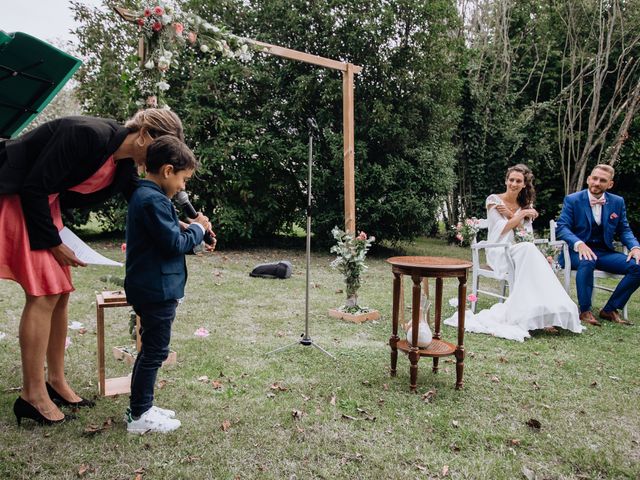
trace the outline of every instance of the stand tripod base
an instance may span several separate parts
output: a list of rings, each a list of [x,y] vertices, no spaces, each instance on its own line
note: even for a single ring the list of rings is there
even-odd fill
[[[265,355],[268,355],[285,350],[296,345],[310,346],[314,347],[335,360],[336,358],[330,353],[322,348],[318,344],[314,343],[312,339],[304,334],[302,334],[300,340],[296,342],[289,344],[271,351]]]

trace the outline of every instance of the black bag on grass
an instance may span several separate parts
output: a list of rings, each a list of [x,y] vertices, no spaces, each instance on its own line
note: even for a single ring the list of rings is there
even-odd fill
[[[250,274],[251,277],[268,278],[273,278],[286,279],[290,277],[292,273],[292,264],[288,261],[281,261],[279,262],[256,265]]]

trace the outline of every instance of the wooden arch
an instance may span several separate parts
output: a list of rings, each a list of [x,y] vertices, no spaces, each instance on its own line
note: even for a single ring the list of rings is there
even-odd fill
[[[249,43],[262,48],[264,53],[289,59],[317,65],[322,67],[341,71],[343,76],[343,153],[344,175],[344,199],[345,231],[355,233],[355,187],[354,164],[355,149],[354,130],[354,76],[362,71],[362,67],[356,65],[322,57],[291,49],[258,41],[253,39],[242,39]],[[136,17],[128,10],[121,7],[113,8],[124,20],[131,21]]]

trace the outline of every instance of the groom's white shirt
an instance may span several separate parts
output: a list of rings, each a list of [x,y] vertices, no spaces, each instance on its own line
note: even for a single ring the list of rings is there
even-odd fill
[[[597,204],[595,205],[591,205],[591,209],[594,220],[597,225],[601,225],[602,205]],[[580,244],[585,243],[580,240],[574,243],[573,250],[578,253],[578,248]],[[592,195],[589,191],[587,191],[589,200],[591,204],[591,200],[596,200],[596,197]],[[605,199],[606,201],[606,193],[603,193]]]

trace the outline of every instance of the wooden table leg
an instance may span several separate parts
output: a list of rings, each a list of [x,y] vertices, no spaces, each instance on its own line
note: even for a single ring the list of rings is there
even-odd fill
[[[105,345],[104,332],[104,308],[98,304],[97,309],[97,344],[98,366],[99,392],[99,395],[104,396],[106,392],[105,369],[105,350],[104,343]]]
[[[441,332],[441,312],[442,306],[443,284],[443,279],[437,276],[436,281],[435,303],[434,318],[434,326],[433,339],[441,340],[442,335]],[[439,357],[433,357],[433,373],[437,373],[439,368]]]
[[[466,294],[466,275],[464,276],[458,277],[459,281],[458,292],[458,340],[455,353],[456,361],[456,389],[461,389],[463,386],[463,376],[465,352],[464,347],[464,341]]]
[[[397,359],[398,357],[397,344],[399,340],[398,330],[401,288],[402,287],[401,280],[401,275],[397,273],[394,273],[393,288],[392,325],[392,334],[389,340],[389,342],[391,349],[391,361],[390,376],[396,376],[397,370]]]
[[[421,296],[421,277],[418,275],[413,275],[412,278],[413,283],[412,294],[412,345],[409,354],[410,364],[410,387],[412,391],[416,391],[417,386],[418,361],[420,357],[418,344]]]

